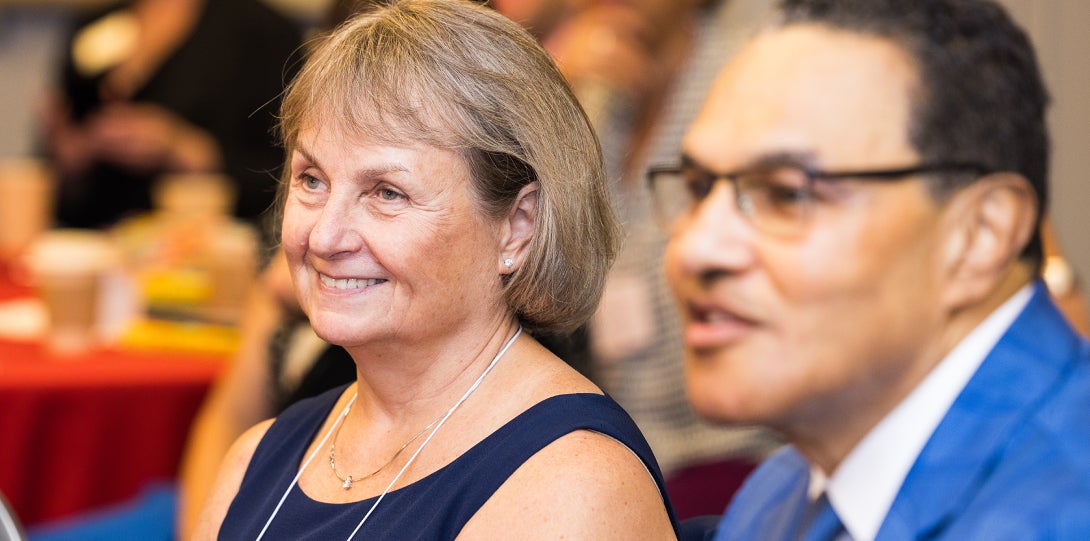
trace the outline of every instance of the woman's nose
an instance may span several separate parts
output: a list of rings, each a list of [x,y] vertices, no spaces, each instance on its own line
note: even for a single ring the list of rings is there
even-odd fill
[[[309,239],[309,249],[314,255],[328,259],[336,258],[340,254],[348,254],[358,252],[364,246],[362,234],[360,230],[360,210],[349,202],[343,202],[331,198],[314,216],[314,222],[310,230]]]

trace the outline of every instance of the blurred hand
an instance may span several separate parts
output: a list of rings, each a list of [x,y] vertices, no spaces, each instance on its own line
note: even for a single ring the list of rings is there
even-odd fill
[[[157,105],[133,103],[114,103],[104,107],[85,121],[85,131],[89,145],[96,157],[102,160],[141,171],[164,170],[186,172],[211,171],[219,168],[220,162],[219,148],[212,138],[202,130],[190,124],[177,115]]]
[[[82,126],[72,122],[70,111],[65,102],[57,94],[49,94],[41,104],[39,112],[45,138],[50,150],[54,162],[58,170],[67,173],[79,174],[88,166],[92,159],[93,155],[88,136]]]

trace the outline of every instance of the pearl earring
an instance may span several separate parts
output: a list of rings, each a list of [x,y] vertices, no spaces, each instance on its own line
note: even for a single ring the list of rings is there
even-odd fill
[[[511,258],[506,258],[504,261],[504,265],[508,268],[510,268],[513,266],[514,262]]]

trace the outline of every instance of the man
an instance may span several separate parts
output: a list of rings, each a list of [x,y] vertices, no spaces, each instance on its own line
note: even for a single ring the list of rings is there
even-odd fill
[[[1047,99],[1029,41],[1000,8],[985,0],[786,0],[778,23],[750,43],[722,73],[683,144],[682,165],[651,170],[655,199],[672,229],[666,265],[684,321],[687,386],[696,411],[720,423],[759,423],[776,429],[791,443],[753,473],[719,524],[715,539],[1018,539],[1090,539],[1090,344],[1073,333],[1037,278],[1042,258],[1039,226],[1047,195],[1048,140],[1044,120]]]

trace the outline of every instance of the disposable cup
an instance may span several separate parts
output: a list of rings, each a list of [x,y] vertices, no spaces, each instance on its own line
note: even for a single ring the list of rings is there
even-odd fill
[[[92,230],[58,229],[45,232],[32,243],[25,256],[27,270],[43,301],[49,321],[45,344],[51,352],[62,355],[81,353],[98,345],[103,304],[103,288],[108,274],[120,264],[117,250],[107,234]]]
[[[212,296],[208,307],[211,318],[227,323],[234,323],[239,319],[250,289],[257,275],[258,259],[258,233],[250,226],[239,223],[227,223],[210,238],[206,247],[207,267],[212,283]]]

